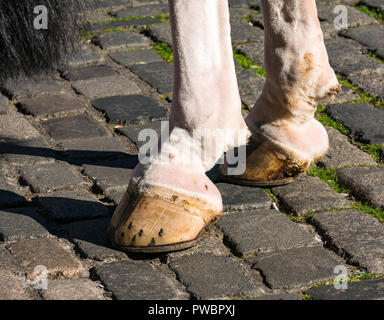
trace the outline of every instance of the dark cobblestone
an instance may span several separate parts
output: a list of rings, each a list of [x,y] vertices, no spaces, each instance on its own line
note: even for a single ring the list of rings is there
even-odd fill
[[[56,80],[8,80],[4,85],[4,90],[10,95],[12,99],[20,99],[33,97],[33,96],[49,94],[54,95],[67,93],[66,89],[60,81]]]
[[[42,124],[50,136],[54,139],[60,141],[60,140],[77,139],[85,138],[98,137],[105,136],[107,133],[106,129],[96,121],[87,114],[80,115],[62,118],[53,119],[45,121]]]
[[[337,170],[337,181],[351,190],[352,194],[357,198],[366,201],[375,207],[379,207],[384,208],[384,168],[380,167],[353,167],[351,168],[344,168]]]
[[[264,67],[264,43],[262,42],[254,42],[252,43],[248,43],[240,45],[237,47],[240,53],[244,55],[254,62],[260,66]]]
[[[296,216],[303,216],[312,212],[321,211],[333,208],[341,208],[350,206],[351,202],[347,199],[346,195],[340,194],[334,191],[326,184],[316,177],[303,176],[295,179],[293,183],[284,186],[272,188],[272,192],[277,196],[283,207]]]
[[[357,46],[357,42],[351,40],[340,38],[335,39],[326,39],[325,42],[327,49],[331,66],[337,71],[346,76],[359,75],[380,74],[384,74],[384,64],[381,63],[374,59],[362,54],[361,49]],[[348,52],[348,54],[340,54],[340,52]]]
[[[384,5],[381,0],[363,0],[362,2],[368,6],[379,9],[383,11],[384,11]]]
[[[146,31],[149,36],[156,41],[157,41],[163,42],[171,46],[173,42],[172,37],[170,24],[157,24],[159,25],[154,25],[149,27]]]
[[[125,151],[134,152],[133,146],[128,148],[123,145],[118,138],[114,137],[94,137],[96,138],[91,138],[68,140],[61,141],[59,144],[63,147],[66,155],[71,159],[81,161],[85,161],[88,159],[100,161],[101,159],[116,158],[122,157],[126,155]]]
[[[71,113],[80,113],[84,111],[85,107],[79,100],[72,97],[68,95],[45,95],[39,97],[28,99],[23,100],[19,102],[19,106],[26,112],[35,116],[43,117],[52,116],[56,116]]]
[[[377,20],[370,16],[360,11],[353,7],[347,7],[348,17],[348,21],[347,26],[348,28],[367,25],[377,23]],[[337,11],[335,14],[334,11],[335,7],[336,9],[336,5],[322,5],[318,7],[318,16],[321,21],[326,21],[333,24],[335,18],[341,13]]]
[[[92,99],[105,97],[123,95],[137,94],[141,92],[141,89],[132,81],[124,77],[120,76],[113,76],[109,77],[105,77],[101,79],[96,78],[85,80],[81,80],[73,82],[72,86],[75,91],[83,95],[89,99]]]
[[[83,45],[73,56],[70,60],[68,64],[71,67],[76,67],[89,65],[98,64],[102,63],[105,59],[103,56],[97,53],[89,46]]]
[[[366,93],[370,94],[371,96],[380,98],[380,99],[384,100],[384,75],[367,77],[359,76],[353,76],[349,77],[352,83],[360,88]]]
[[[15,258],[25,271],[28,279],[32,279],[35,278],[34,270],[36,266],[41,265],[45,266],[47,268],[48,276],[51,278],[57,277],[64,278],[73,278],[83,271],[83,267],[72,255],[67,252],[57,240],[51,239],[39,238],[41,239],[25,240],[10,244],[8,248]]]
[[[142,147],[141,146],[147,143],[147,141],[139,141],[138,138],[140,132],[145,129],[150,129],[155,131],[158,137],[162,136],[161,135],[161,121],[152,121],[154,122],[150,122],[143,125],[125,126],[123,128],[119,128],[118,131],[127,137],[133,142],[134,142],[138,150]]]
[[[17,208],[13,209],[4,210],[0,211],[0,240],[5,242],[10,241],[22,240],[31,238],[42,237],[46,237],[50,235],[47,229],[47,221],[33,208]]]
[[[358,41],[369,49],[377,54],[382,58],[384,58],[384,45],[382,40],[384,37],[384,25],[380,24],[375,25],[371,25],[358,28],[352,28],[347,30],[343,30],[341,33],[342,36]]]
[[[150,5],[135,7],[124,10],[117,11],[112,13],[115,17],[119,18],[132,17],[153,17],[157,15],[163,14],[167,14],[169,10],[168,9],[168,5],[164,4],[159,4],[157,5]]]
[[[153,62],[155,63],[150,63],[143,65],[133,65],[128,68],[133,72],[140,78],[158,90],[160,94],[167,94],[172,92],[173,88],[173,65],[163,62]]]
[[[306,294],[311,296],[313,300],[384,300],[384,279],[380,277],[379,279],[367,280],[356,282],[348,283],[348,289],[343,290],[337,289],[333,286],[322,286],[314,288],[304,292]]]
[[[300,225],[293,222],[288,218],[276,210],[263,210],[259,211],[243,212],[223,216],[216,224],[224,232],[224,239],[233,250],[238,254],[242,256],[246,256],[250,254],[261,253],[298,247],[303,247],[314,243],[313,235],[307,230]]]
[[[132,170],[137,163],[137,159],[133,158],[131,159],[122,159],[114,161],[108,161],[91,164],[83,165],[84,169],[84,173],[89,177],[96,181],[97,186],[104,191],[108,191],[112,189],[127,189]]]
[[[344,210],[342,211],[334,211],[319,213],[314,216],[311,221],[330,247],[343,257],[351,264],[358,265],[372,273],[384,274],[384,225],[374,218],[366,214],[356,210]]]
[[[308,286],[317,282],[333,279],[335,275],[334,268],[338,265],[342,264],[342,260],[338,258],[335,254],[321,247],[310,247],[306,248],[297,248],[263,255],[259,255],[254,258],[249,259],[255,269],[260,270],[267,285],[273,289],[288,289]]]
[[[27,203],[26,199],[22,196],[18,194],[19,192],[16,186],[9,183],[6,178],[0,175],[0,208],[13,207],[20,205],[24,205]]]
[[[24,182],[30,186],[32,191],[36,193],[45,192],[66,188],[76,188],[83,187],[90,184],[80,178],[80,176],[74,171],[70,165],[64,162],[56,162],[58,163],[47,164],[35,166],[27,166],[21,167],[19,171]]]
[[[144,64],[154,62],[161,62],[163,61],[161,57],[151,49],[145,49],[143,50],[135,50],[121,51],[110,53],[110,57],[115,61],[118,63],[127,67],[137,64]]]
[[[346,166],[367,165],[376,165],[376,163],[369,154],[365,153],[357,147],[351,144],[348,140],[348,138],[337,130],[331,127],[326,127],[329,139],[329,143],[330,147],[325,157],[319,161],[319,164],[327,168],[337,168]]]
[[[127,96],[119,96],[109,97],[91,101],[92,105],[98,110],[104,113],[108,122],[115,124],[137,124],[139,123],[157,120],[163,120],[167,118],[167,114],[166,110],[151,99],[145,96],[139,95],[129,95]]]
[[[373,144],[384,144],[384,132],[380,129],[384,127],[384,110],[377,108],[370,104],[366,103],[357,103],[355,104],[342,104],[329,106],[326,111],[332,118],[340,122],[345,126],[350,129],[352,134],[357,141]]]
[[[231,29],[231,34],[232,42],[234,45],[239,43],[251,41],[263,41],[264,37],[264,33],[263,30],[257,27],[252,26],[244,24],[232,24]]]
[[[169,265],[176,273],[181,282],[186,286],[188,291],[197,299],[216,299],[228,297],[259,295],[265,292],[263,284],[250,274],[247,274],[244,267],[231,258],[227,257],[198,254],[197,255],[185,256],[171,261]]]
[[[104,9],[115,9],[123,7],[131,6],[132,5],[132,1],[124,0],[102,0],[104,1],[99,1],[90,3],[91,8],[100,10]]]
[[[82,221],[63,225],[62,228],[67,231],[71,239],[76,245],[83,256],[93,260],[102,261],[109,259],[127,259],[127,256],[124,252],[113,249],[110,243],[108,242],[106,232],[110,219],[94,219],[92,220]]]
[[[89,27],[90,31],[96,32],[99,31],[124,28],[126,29],[131,28],[135,28],[144,26],[148,25],[157,24],[161,23],[162,21],[156,18],[142,18],[144,19],[126,20],[116,21],[105,23],[106,22],[99,23],[95,23],[93,24]]]
[[[124,48],[135,48],[148,47],[148,40],[143,36],[133,32],[125,31],[118,31],[112,32],[95,36],[92,40],[94,44],[99,46],[101,49],[108,50],[116,50]]]
[[[257,209],[267,209],[271,208],[272,202],[271,198],[265,193],[263,189],[237,185],[225,183],[217,183],[216,185],[220,192],[222,196],[223,202],[223,212],[239,211]]]
[[[77,220],[81,220],[95,218],[103,216],[109,216],[111,213],[111,209],[106,206],[98,200],[95,196],[84,190],[77,191],[57,191],[39,195],[39,203],[50,212],[50,215],[56,220],[60,222],[65,222]]]
[[[99,78],[113,76],[117,74],[112,68],[106,65],[97,65],[93,66],[90,66],[74,68],[70,68],[67,70],[63,71],[62,76],[67,80],[71,81],[86,80],[94,78]]]
[[[166,276],[155,267],[147,263],[128,261],[123,261],[121,262],[115,262],[95,267],[94,273],[102,282],[107,290],[112,292],[114,297],[118,300],[171,300],[179,298],[183,299],[188,298],[186,294],[182,292],[176,284],[174,280]]]
[[[241,98],[242,102],[248,106],[251,109],[260,95],[264,86],[265,79],[255,73],[251,70],[247,69],[242,69],[237,72],[237,76],[239,91]]]

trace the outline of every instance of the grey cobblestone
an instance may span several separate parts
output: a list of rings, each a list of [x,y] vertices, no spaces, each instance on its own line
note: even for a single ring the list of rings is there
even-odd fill
[[[144,127],[160,132],[161,121],[153,121],[167,118],[172,95],[173,65],[165,62],[151,47],[158,41],[172,45],[170,24],[154,15],[168,12],[168,0],[99,0],[99,13],[88,13],[93,21],[87,31],[98,31],[93,38],[86,39],[70,60],[69,66],[61,67],[59,72],[39,80],[13,80],[0,87],[0,299],[96,299],[211,299],[300,300],[303,292],[312,295],[312,299],[382,299],[382,279],[350,283],[350,290],[335,292],[332,286],[322,286],[308,290],[312,284],[334,278],[334,265],[346,265],[351,275],[355,270],[383,274],[383,228],[379,209],[372,208],[373,216],[354,210],[328,211],[335,207],[349,207],[355,204],[354,199],[370,206],[383,208],[382,170],[370,156],[355,146],[353,142],[382,144],[381,109],[368,104],[353,103],[362,98],[353,89],[344,87],[344,91],[333,99],[322,101],[328,115],[351,129],[351,138],[329,127],[330,149],[326,157],[319,163],[320,167],[337,169],[337,183],[350,189],[350,195],[336,193],[318,178],[301,175],[290,185],[273,188],[280,209],[286,213],[301,216],[311,213],[312,218],[294,218],[270,208],[273,200],[261,189],[231,185],[220,182],[217,165],[206,175],[217,184],[222,194],[225,214],[198,244],[190,249],[164,254],[147,256],[128,254],[113,248],[106,238],[106,231],[112,212],[126,191],[132,171],[138,161],[136,154],[144,142],[138,140],[138,134]],[[383,100],[384,63],[376,57],[383,59],[382,22],[352,7],[359,3],[383,9],[382,0],[341,0],[331,4],[326,0],[318,0],[321,23],[332,66],[365,93]],[[264,24],[259,0],[229,0],[231,32],[235,51],[264,68]],[[235,62],[242,102],[249,110],[260,95],[265,79]],[[47,265],[49,273],[49,288],[39,293],[29,286],[34,267],[39,264]],[[349,6],[349,28],[339,31],[333,27],[333,6],[340,3]],[[139,105],[133,95],[139,94],[151,99]],[[121,95],[126,96],[119,106],[112,102]],[[103,101],[102,105],[96,106],[92,100]],[[111,17],[134,17],[119,20]]]
[[[30,114],[41,117],[53,116],[57,116],[70,113],[81,113],[85,108],[83,104],[79,100],[72,97],[68,95],[45,95],[39,97],[28,99],[23,100],[19,102],[21,109]]]
[[[24,205],[28,202],[26,200],[23,196],[19,194],[19,192],[18,188],[14,185],[9,183],[7,179],[4,177],[0,175],[0,208],[13,207],[20,205]]]
[[[155,62],[142,65],[133,65],[128,68],[137,75],[137,76],[157,89],[160,94],[168,94],[172,92],[173,88],[173,65],[163,62]]]
[[[371,96],[380,98],[380,99],[384,100],[384,78],[383,74],[378,76],[367,77],[359,76],[353,76],[349,77],[352,83],[360,88],[366,93],[370,94]]]
[[[366,201],[375,207],[379,207],[384,208],[384,168],[380,167],[354,167],[350,168],[344,168],[337,170],[337,181],[341,184],[350,189],[353,195],[357,198]]]
[[[185,285],[187,289],[195,298],[204,300],[209,299],[214,299],[239,296],[251,296],[259,295],[265,292],[263,284],[255,277],[246,274],[244,267],[231,258],[227,257],[198,254],[197,255],[185,256],[171,261],[169,265],[176,273],[181,282]]]
[[[58,141],[62,140],[77,139],[81,139],[95,137],[99,137],[106,136],[107,132],[105,128],[95,120],[86,114],[84,114],[62,118],[57,118],[48,120],[43,122],[42,125],[48,133],[52,138]]]
[[[48,80],[9,80],[5,82],[4,86],[4,90],[14,99],[19,99],[28,98],[39,95],[49,94],[54,95],[59,94],[63,94],[67,93],[67,89],[64,87],[62,82],[57,80],[50,79]]]
[[[384,5],[381,0],[363,0],[362,2],[367,5],[371,7],[379,9],[383,11],[384,11]]]
[[[362,53],[362,48],[357,46],[358,43],[351,40],[340,38],[335,39],[326,39],[325,42],[328,53],[331,66],[337,71],[346,76],[359,75],[382,74],[384,73],[384,65],[376,60],[367,56]],[[345,54],[341,54],[342,51]]]
[[[347,28],[362,26],[377,23],[377,20],[370,16],[362,12],[351,6],[347,6],[348,18]],[[318,16],[321,21],[326,21],[333,24],[333,22],[337,16],[338,16],[339,12],[334,13],[334,8],[335,10],[336,5],[322,5],[318,7]]]
[[[19,208],[4,210],[0,211],[0,240],[5,242],[9,241],[22,240],[31,238],[42,237],[46,237],[50,235],[49,231],[47,229],[47,221],[33,208],[29,208]]]
[[[89,29],[94,32],[106,30],[116,29],[120,29],[125,28],[123,29],[135,28],[144,26],[149,25],[162,23],[162,21],[156,18],[141,18],[143,19],[126,20],[122,20],[114,21],[106,23],[105,22],[92,24]],[[92,61],[101,63],[100,62],[104,59],[101,59],[101,61]],[[94,60],[95,60],[96,56],[94,56]]]
[[[350,38],[359,42],[365,46],[370,50],[374,52],[380,56],[380,57],[384,58],[384,45],[382,41],[384,34],[384,27],[382,24],[372,25],[357,28],[353,28],[346,30],[341,31],[341,35],[345,37]]]
[[[159,4],[157,5],[150,5],[135,7],[124,10],[117,11],[112,13],[115,17],[119,18],[132,17],[153,17],[157,15],[163,14],[167,14],[169,10],[168,9],[168,5],[163,4]]]
[[[104,34],[98,35],[92,39],[93,43],[97,45],[102,49],[109,50],[117,50],[123,48],[139,48],[148,46],[148,40],[143,36],[133,32],[125,31],[117,31],[115,32],[111,32]]]
[[[251,70],[247,69],[242,69],[237,72],[237,77],[239,89],[240,96],[243,103],[247,105],[251,109],[252,109],[256,101],[260,95],[264,86],[265,79],[255,73]]]
[[[73,191],[68,191],[56,191],[45,194],[40,194],[38,200],[41,205],[48,210],[54,219],[60,222],[65,222],[84,219],[89,219],[104,216],[108,216],[111,214],[111,210],[102,203],[94,196],[85,190]]]
[[[249,259],[255,269],[260,270],[266,283],[273,289],[289,289],[297,287],[305,287],[318,282],[333,279],[335,275],[334,268],[342,263],[341,259],[331,252],[321,247],[309,247],[307,248],[297,248],[284,251],[275,252],[269,254],[259,255],[254,258]]]
[[[365,153],[357,147],[351,144],[348,140],[348,138],[337,130],[331,127],[326,127],[329,139],[329,143],[330,147],[325,157],[319,161],[319,164],[327,168],[337,168],[346,166],[367,165],[376,165],[376,163],[369,154]]]
[[[349,129],[350,129],[352,134],[357,141],[373,144],[384,144],[384,134],[381,128],[384,127],[384,110],[377,108],[370,104],[366,103],[357,103],[355,104],[343,104],[330,106],[325,110],[331,117],[340,122]]]
[[[322,286],[305,291],[305,294],[310,295],[313,300],[384,300],[384,279],[380,277],[379,279],[367,280],[356,282],[348,283],[348,289],[343,290],[337,289],[332,285],[330,286]]]
[[[98,187],[105,192],[106,191],[120,189],[120,190],[124,189],[125,190],[128,186],[129,180],[131,176],[132,169],[133,169],[137,162],[136,158],[132,157],[131,159],[121,159],[113,161],[95,162],[97,163],[83,165],[84,170],[84,174],[96,181]]]
[[[109,77],[97,78],[85,80],[81,80],[73,82],[72,86],[75,90],[77,92],[83,95],[89,99],[92,99],[105,97],[123,95],[137,94],[141,92],[141,89],[132,81],[124,77],[120,76],[111,76]]]
[[[241,53],[247,57],[255,63],[263,67],[264,65],[264,43],[262,42],[254,42],[250,43],[242,44],[237,47],[240,52]]]
[[[135,125],[125,126],[121,128],[118,129],[118,131],[127,137],[133,142],[134,142],[138,150],[140,149],[142,145],[147,143],[147,141],[139,141],[139,134],[142,130],[147,129],[154,130],[158,136],[159,137],[161,137],[161,121],[154,121],[141,125]]]
[[[297,216],[303,216],[312,212],[321,211],[333,208],[341,208],[350,206],[351,202],[347,199],[346,195],[340,194],[334,191],[326,184],[316,177],[303,176],[295,179],[293,183],[284,186],[272,188],[272,191],[278,198],[283,207],[291,213]]]
[[[58,163],[47,164],[35,166],[25,166],[20,168],[20,173],[23,180],[26,183],[31,187],[32,191],[36,193],[45,192],[66,188],[77,188],[84,187],[89,185],[89,183],[85,181],[74,171],[70,165],[64,162],[56,162]]]
[[[216,185],[220,192],[222,196],[223,204],[223,212],[250,210],[255,209],[267,209],[271,208],[272,202],[271,198],[260,188],[255,188],[225,183],[217,183]]]
[[[301,226],[293,222],[288,218],[276,210],[261,210],[259,211],[243,212],[226,215],[217,222],[217,226],[223,231],[226,243],[238,254],[242,256],[246,256],[250,254],[261,253],[298,247],[302,247],[314,244],[314,239],[312,234]]]
[[[95,267],[94,274],[99,278],[107,290],[112,292],[114,297],[118,300],[171,300],[179,298],[183,299],[188,298],[186,294],[180,290],[173,279],[168,277],[162,273],[154,266],[148,263],[128,261],[123,261],[119,262],[114,262]]]
[[[151,49],[145,49],[143,50],[135,50],[121,51],[110,53],[110,57],[115,61],[118,63],[127,67],[137,64],[142,64],[154,62],[161,62],[162,58],[156,53]]]
[[[71,67],[76,67],[90,65],[98,64],[102,63],[105,59],[103,56],[95,52],[90,46],[84,45],[73,55],[68,64]]]
[[[159,25],[154,25],[149,27],[147,31],[146,31],[148,35],[156,41],[158,41],[166,43],[171,46],[172,46],[172,37],[170,24],[157,24]]]
[[[47,268],[48,276],[51,278],[57,277],[68,278],[72,278],[78,276],[83,270],[82,265],[71,254],[67,252],[57,240],[53,239],[39,238],[40,239],[24,240],[9,244],[8,248],[15,258],[25,271],[28,279],[34,279],[36,275],[34,272],[35,266],[42,265]]]
[[[135,124],[158,120],[164,120],[167,118],[167,114],[166,110],[151,99],[142,95],[129,95],[125,96],[116,96],[99,99],[91,102],[94,107],[105,114],[107,121],[114,124]]]
[[[82,162],[86,161],[88,159],[99,161],[103,159],[116,158],[122,157],[126,155],[125,151],[130,152],[134,152],[133,146],[126,147],[122,143],[118,138],[114,137],[93,137],[95,138],[90,138],[67,140],[60,141],[59,145],[64,149],[65,153],[70,159],[75,160]]]
[[[62,71],[62,75],[65,79],[69,81],[88,80],[93,78],[97,78],[113,76],[117,74],[110,66],[104,65],[96,65],[92,66],[89,66],[73,68],[67,68],[69,69]]]
[[[127,259],[127,256],[124,252],[113,249],[107,238],[106,233],[110,218],[101,218],[99,219],[95,219],[71,223],[63,225],[62,228],[67,231],[70,237],[75,244],[82,255],[90,259],[98,261],[102,261],[110,259],[118,259],[120,260]]]
[[[384,273],[384,225],[374,218],[366,214],[356,210],[345,210],[341,211],[334,211],[319,213],[314,216],[311,221],[316,227],[329,246],[335,250],[339,255],[344,257],[350,264],[358,265],[372,273],[376,273],[380,274]]]

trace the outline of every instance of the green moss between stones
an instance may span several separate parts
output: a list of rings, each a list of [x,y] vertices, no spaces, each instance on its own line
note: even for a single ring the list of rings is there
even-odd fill
[[[172,63],[173,61],[173,54],[172,49],[168,44],[161,42],[156,42],[153,47],[152,49],[161,56],[163,60],[169,63]]]
[[[266,74],[264,68],[256,64],[250,59],[239,53],[238,50],[234,49],[234,57],[236,61],[238,61],[241,66],[245,69],[250,69],[256,73],[257,74],[263,77],[266,77]]]
[[[355,5],[355,7],[356,9],[363,12],[379,21],[380,22],[382,23],[384,20],[384,14],[381,10],[374,8],[369,7],[364,4],[361,2],[360,2]]]

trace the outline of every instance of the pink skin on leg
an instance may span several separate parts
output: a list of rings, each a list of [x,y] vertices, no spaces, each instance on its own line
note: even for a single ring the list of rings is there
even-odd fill
[[[262,0],[265,29],[265,62],[267,77],[263,92],[246,120],[249,127],[260,130],[269,137],[294,153],[300,154],[312,162],[322,156],[328,150],[328,138],[324,127],[313,118],[318,102],[325,98],[330,94],[337,93],[340,89],[335,73],[330,66],[317,13],[315,0]]]

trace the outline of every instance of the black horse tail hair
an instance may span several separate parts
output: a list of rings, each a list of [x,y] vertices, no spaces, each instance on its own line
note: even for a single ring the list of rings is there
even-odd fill
[[[46,74],[64,64],[76,48],[80,38],[80,28],[86,23],[84,12],[90,1],[80,0],[0,0],[0,82],[10,78],[20,78],[33,77]],[[42,5],[46,8],[47,16],[47,23],[46,28],[36,28],[36,21],[39,17],[40,12],[35,10],[41,8]]]

